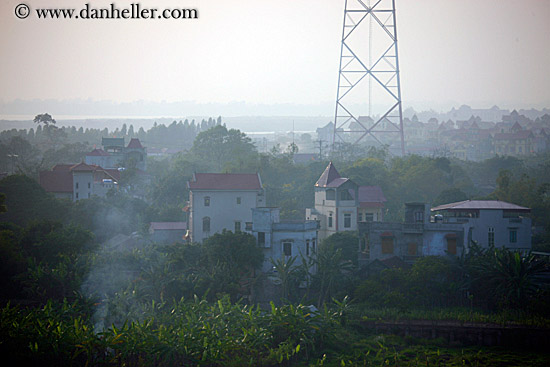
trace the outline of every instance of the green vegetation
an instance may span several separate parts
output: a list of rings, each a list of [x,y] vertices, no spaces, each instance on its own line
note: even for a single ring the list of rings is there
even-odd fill
[[[185,183],[196,172],[260,172],[269,206],[280,206],[283,219],[302,219],[303,208],[313,206],[313,185],[328,162],[292,163],[295,147],[260,154],[245,134],[221,125],[221,120],[155,126],[147,132],[124,127],[117,132],[87,131],[57,127],[47,118],[33,131],[0,133],[0,165],[5,171],[26,173],[7,176],[0,183],[0,300],[0,351],[12,364],[136,366],[209,365],[340,365],[450,366],[535,365],[548,365],[548,357],[540,352],[450,345],[444,341],[383,336],[364,326],[366,321],[447,320],[549,328],[550,293],[539,274],[549,265],[536,257],[493,248],[486,250],[475,248],[463,257],[425,257],[408,269],[357,272],[357,233],[338,233],[319,244],[312,261],[300,263],[296,258],[272,261],[276,271],[268,276],[281,283],[272,305],[255,306],[255,297],[267,277],[257,271],[264,257],[249,234],[226,232],[212,236],[202,245],[177,243],[169,245],[147,244],[118,248],[107,241],[120,233],[146,239],[150,221],[182,221],[188,193]],[[424,201],[435,204],[470,198],[495,198],[532,208],[536,250],[550,250],[550,156],[544,155],[522,159],[499,157],[476,163],[433,157],[391,157],[382,149],[344,149],[331,157],[342,173],[361,185],[381,185],[387,198],[385,219],[401,220],[404,201]],[[68,158],[73,164],[103,136],[147,137],[148,143],[189,133],[180,145],[189,149],[164,160],[149,159],[150,182],[135,183],[135,176],[125,175],[119,191],[73,203],[56,199],[35,182],[37,171]]]

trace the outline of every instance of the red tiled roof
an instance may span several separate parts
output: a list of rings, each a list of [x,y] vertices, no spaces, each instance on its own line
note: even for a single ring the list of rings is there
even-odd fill
[[[195,173],[192,180],[188,182],[188,188],[191,190],[261,190],[262,186],[259,174],[240,174],[218,173]]]
[[[139,139],[135,138],[132,138],[127,147],[127,148],[136,149],[143,149],[143,148],[142,144],[141,144]]]
[[[383,193],[382,189],[378,186],[359,186],[359,200],[360,204],[365,203],[382,203],[387,201]]]
[[[105,172],[109,175],[116,181],[118,182],[120,179],[120,171],[117,169],[104,169]]]
[[[86,156],[110,156],[110,154],[101,149],[95,149],[91,152],[86,154]]]
[[[56,170],[52,171],[43,171],[39,173],[39,183],[47,192],[51,192],[60,193],[64,192],[73,193],[73,177],[71,171],[67,170]]]
[[[430,209],[432,211],[447,210],[489,210],[505,210],[526,211],[530,211],[530,208],[528,208],[505,202],[501,201],[491,200],[468,200],[466,201],[456,202],[438,206]]]
[[[150,229],[155,230],[187,230],[187,223],[185,222],[151,222],[150,227]]]
[[[331,161],[315,184],[316,187],[338,187],[336,186],[329,186],[333,181],[337,179],[341,179],[340,175],[332,163]],[[340,182],[341,185],[344,182]]]
[[[83,162],[80,163],[75,165],[74,164],[71,168],[71,171],[94,171],[100,166],[94,165],[89,165]]]

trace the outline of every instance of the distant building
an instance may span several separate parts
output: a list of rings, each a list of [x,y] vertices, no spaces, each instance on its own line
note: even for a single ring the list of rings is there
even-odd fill
[[[495,154],[502,155],[507,155],[520,156],[532,154],[535,150],[535,138],[532,132],[527,130],[522,130],[520,131],[505,133],[496,133],[493,138],[494,142],[494,148]]]
[[[359,261],[360,266],[365,265],[375,260],[386,260],[396,256],[407,262],[412,262],[421,256],[453,254],[460,255],[464,250],[464,229],[460,224],[434,223],[430,221],[430,211],[428,205],[421,203],[407,203],[405,207],[405,219],[404,223],[380,222],[367,222],[359,223],[360,248]]]
[[[467,201],[458,202],[438,206],[431,209],[432,213],[440,215],[441,223],[446,224],[450,224],[457,223],[462,225],[467,236],[465,246],[470,241],[474,241],[483,247],[493,246],[513,249],[530,250],[532,237],[531,228],[530,209],[513,204],[501,201],[469,200]]]
[[[158,243],[165,243],[170,244],[176,242],[183,242],[187,240],[187,222],[151,222],[149,229],[149,232],[151,241]]]
[[[348,178],[342,178],[334,166],[331,161],[314,186],[315,190],[315,207],[310,209],[306,209],[306,220],[317,220],[320,226],[319,231],[319,238],[323,239],[339,231],[353,231],[357,230],[357,222],[378,221],[383,220],[383,211],[385,198],[379,186],[359,186]]]
[[[358,185],[348,178],[342,178],[331,161],[314,186],[315,190],[315,205],[314,209],[306,209],[306,219],[319,221],[320,226],[319,233],[320,240],[340,231],[352,231],[357,230],[357,213],[359,205],[358,196]]]
[[[111,190],[117,190],[120,177],[120,172],[116,169],[105,169],[96,165],[90,165],[83,162],[75,165],[60,164],[53,167],[51,171],[43,171],[39,173],[39,183],[46,191],[52,193],[58,198],[65,198],[74,201],[89,198],[95,195],[103,197]]]
[[[194,173],[192,180],[188,182],[189,194],[189,203],[188,208],[190,237],[193,242],[200,242],[215,233],[221,233],[224,229],[232,231],[252,231],[252,209],[266,205],[264,192],[259,174],[235,174],[213,173]]]
[[[127,146],[125,146],[124,138],[102,138],[102,143],[103,149],[95,149],[86,155],[85,162],[88,164],[93,165],[92,164],[107,168],[114,168],[123,167],[131,162],[134,162],[137,168],[144,171],[146,170],[146,164],[147,150],[142,145],[138,138],[132,138]]]
[[[382,260],[397,256],[407,262],[413,262],[417,257],[432,255],[443,255],[447,254],[460,255],[467,251],[472,241],[484,248],[491,246],[508,248],[514,250],[531,250],[531,220],[527,216],[531,209],[500,201],[467,201],[446,204],[430,209],[428,205],[423,203],[406,203],[405,208],[405,221],[401,223],[379,222],[359,223],[360,249],[359,259],[361,264],[366,264],[378,259]]]
[[[264,255],[264,262],[262,266],[262,272],[269,272],[273,266],[270,260],[284,259],[287,261],[292,257],[298,258],[294,265],[298,266],[302,264],[302,259],[308,260],[314,257],[317,249],[318,241],[317,233],[318,225],[317,221],[280,221],[279,214],[279,208],[270,208],[264,207],[252,209],[252,233],[255,237],[259,247],[263,249]]]

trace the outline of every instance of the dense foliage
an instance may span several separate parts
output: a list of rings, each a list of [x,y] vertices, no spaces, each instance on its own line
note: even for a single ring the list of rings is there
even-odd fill
[[[550,295],[541,275],[549,265],[530,254],[520,254],[501,249],[482,250],[472,244],[470,252],[462,257],[425,257],[408,269],[366,270],[357,268],[357,232],[338,233],[323,241],[310,261],[273,259],[274,273],[265,275],[257,271],[264,256],[249,234],[226,232],[212,236],[202,245],[177,243],[159,246],[148,239],[148,224],[152,221],[182,221],[188,193],[186,183],[194,172],[260,172],[269,206],[280,206],[283,219],[302,219],[304,208],[313,206],[313,185],[329,161],[316,161],[303,165],[292,162],[296,147],[261,154],[244,133],[224,127],[220,121],[209,120],[200,125],[176,122],[168,127],[159,124],[147,132],[148,142],[186,134],[185,150],[167,159],[148,159],[149,179],[138,182],[135,176],[125,175],[119,191],[73,203],[57,199],[45,192],[35,180],[39,170],[53,163],[77,162],[90,147],[82,138],[94,135],[97,142],[105,132],[57,128],[53,122],[39,124],[37,131],[3,133],[0,137],[1,168],[26,174],[12,174],[0,181],[0,278],[2,309],[0,316],[0,349],[14,364],[91,365],[252,365],[303,364],[425,365],[440,358],[433,346],[415,350],[416,359],[403,352],[412,343],[401,340],[389,342],[361,328],[363,318],[394,318],[445,314],[461,320],[479,321],[498,314],[509,321],[512,315],[525,324],[540,319],[547,326]],[[525,158],[498,157],[482,162],[464,162],[441,157],[391,157],[384,149],[359,149],[336,151],[332,157],[341,174],[361,185],[379,185],[387,198],[385,220],[401,220],[404,201],[425,201],[433,205],[472,198],[493,198],[532,208],[536,250],[550,250],[550,155]],[[272,305],[252,306],[262,287],[271,282],[277,286]],[[484,364],[474,353],[460,354],[450,350],[444,362]],[[124,128],[108,135],[140,136],[145,133]],[[112,239],[122,235],[130,236],[129,244],[121,245]]]

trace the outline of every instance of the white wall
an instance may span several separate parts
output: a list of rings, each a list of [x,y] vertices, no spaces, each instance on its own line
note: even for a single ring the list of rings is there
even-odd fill
[[[259,191],[207,191],[193,190],[190,195],[191,207],[191,211],[190,226],[192,230],[191,236],[193,242],[201,242],[206,238],[216,233],[221,233],[223,229],[235,231],[235,221],[241,221],[241,230],[245,232],[246,222],[252,222],[252,208],[265,205],[265,200],[263,195],[259,196]],[[210,232],[206,233],[202,231],[203,217],[210,217]],[[210,205],[205,207],[204,203],[204,197],[210,197]],[[237,197],[241,197],[241,204],[237,204]]]

